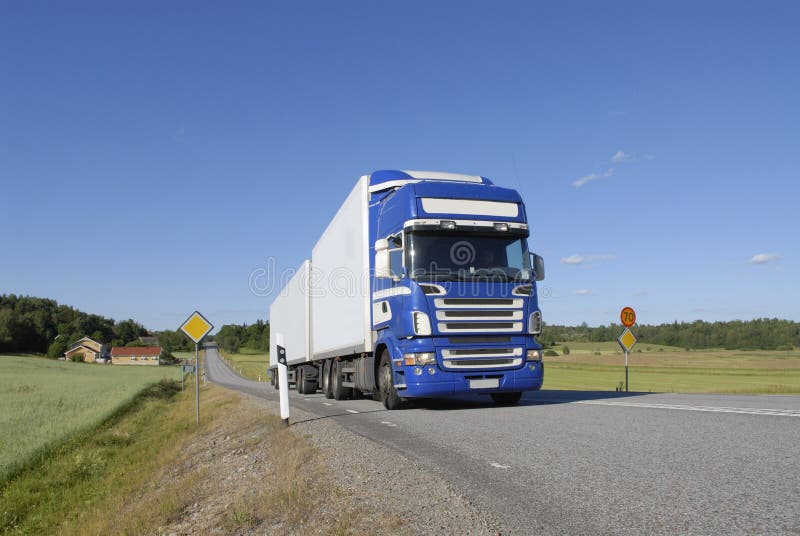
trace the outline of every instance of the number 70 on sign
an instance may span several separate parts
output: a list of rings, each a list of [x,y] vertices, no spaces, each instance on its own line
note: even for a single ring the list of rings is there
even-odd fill
[[[634,325],[636,321],[636,314],[632,307],[626,307],[621,310],[620,318],[622,325],[628,328]]]

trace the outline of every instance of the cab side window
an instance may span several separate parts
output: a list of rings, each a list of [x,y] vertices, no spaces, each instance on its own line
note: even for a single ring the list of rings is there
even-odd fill
[[[390,268],[393,276],[400,277],[402,273],[403,250],[402,239],[402,235],[400,234],[388,238],[389,244]]]

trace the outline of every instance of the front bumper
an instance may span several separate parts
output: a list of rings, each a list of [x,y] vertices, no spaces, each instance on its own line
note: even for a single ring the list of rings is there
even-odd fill
[[[395,380],[400,396],[409,398],[472,394],[485,394],[505,392],[514,392],[538,390],[542,387],[544,367],[542,362],[532,362],[525,362],[523,367],[511,370],[493,371],[446,371],[435,365],[429,365],[421,367],[409,366],[404,366],[395,371]],[[497,379],[497,386],[475,388],[471,387],[472,380],[492,380]],[[415,369],[420,369],[421,373],[415,374]],[[430,370],[434,371],[431,375]]]

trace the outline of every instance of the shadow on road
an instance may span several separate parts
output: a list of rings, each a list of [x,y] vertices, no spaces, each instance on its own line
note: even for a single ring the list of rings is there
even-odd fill
[[[517,407],[562,404],[588,400],[619,399],[635,397],[654,393],[634,392],[588,391],[556,390],[544,390],[525,393],[521,401],[513,406],[508,407]],[[435,410],[433,411],[482,408],[497,406],[488,395],[469,395],[444,399],[414,399],[411,406],[417,409]]]
[[[324,415],[290,422],[290,427],[296,425],[317,421],[322,420],[334,418],[349,417],[357,417],[363,415],[378,413],[385,413],[388,411],[382,408],[378,409],[369,411],[360,411],[357,413],[353,413],[345,412],[327,415]]]

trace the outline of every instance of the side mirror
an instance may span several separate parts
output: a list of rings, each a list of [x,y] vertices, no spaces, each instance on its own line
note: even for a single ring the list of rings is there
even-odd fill
[[[545,279],[545,270],[544,261],[542,257],[536,254],[532,254],[532,264],[535,276],[535,281],[541,281]]]
[[[390,265],[389,246],[387,239],[380,239],[375,242],[375,276],[379,278],[390,278],[392,277]]]

